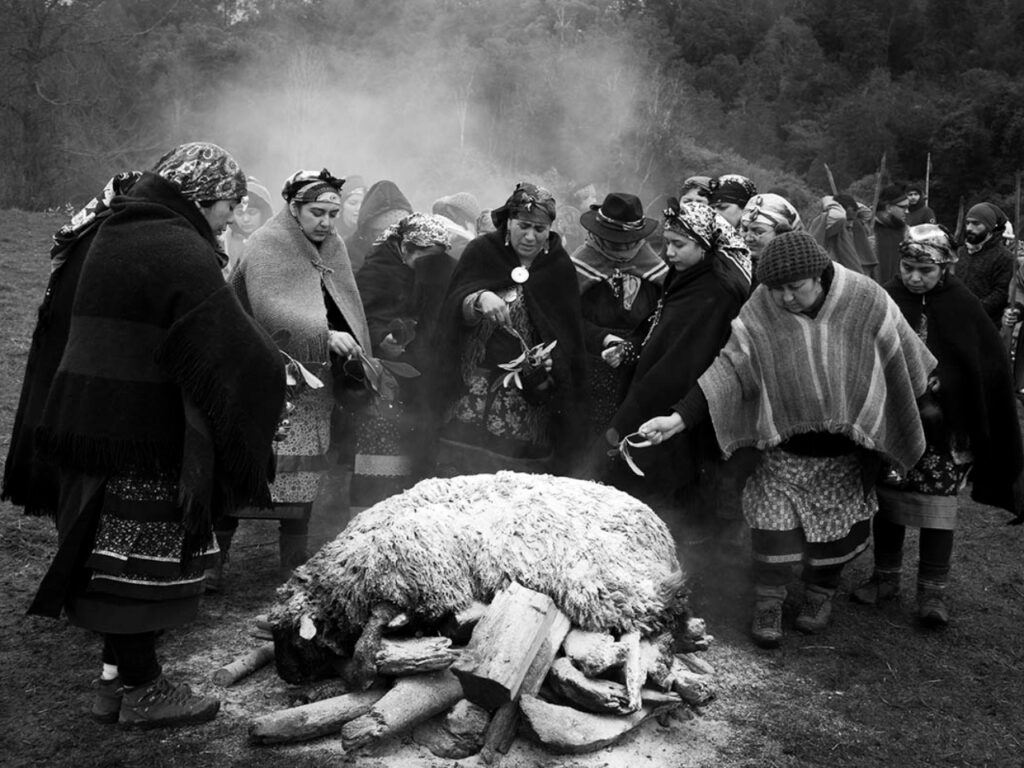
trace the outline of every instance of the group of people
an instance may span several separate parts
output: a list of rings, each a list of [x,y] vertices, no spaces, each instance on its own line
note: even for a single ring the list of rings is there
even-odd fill
[[[650,503],[677,536],[695,519],[711,524],[723,540],[745,526],[750,530],[754,585],[751,637],[761,646],[774,648],[783,638],[782,606],[798,566],[804,586],[795,627],[810,634],[826,629],[843,566],[876,540],[873,577],[851,594],[860,603],[879,603],[899,594],[905,527],[922,528],[917,585],[919,618],[928,626],[945,626],[958,493],[969,478],[974,499],[1018,513],[1015,485],[1023,463],[1009,358],[986,302],[958,275],[958,251],[949,233],[931,222],[902,229],[891,265],[876,226],[872,248],[879,272],[869,274],[859,238],[844,228],[865,218],[853,198],[829,198],[813,235],[792,203],[738,175],[692,177],[651,216],[634,193],[610,192],[571,222],[586,235],[570,254],[558,233],[560,209],[550,191],[530,183],[518,183],[502,206],[484,212],[470,193],[454,193],[418,213],[394,183],[299,170],[284,181],[276,214],[268,191],[218,146],[198,141],[173,149],[149,171],[120,174],[55,237],[51,276],[35,330],[4,478],[3,497],[57,520],[59,548],[30,611],[68,619],[103,636],[102,664],[91,712],[98,720],[138,727],[200,722],[214,717],[219,703],[163,676],[156,654],[157,633],[193,618],[203,589],[216,588],[237,521],[248,510],[270,510],[281,519],[281,564],[289,569],[305,560],[310,515],[331,460],[351,462],[351,506],[366,507],[424,477],[510,470],[575,475],[614,484]],[[984,203],[967,215],[967,261],[990,246],[972,235],[997,215]]]

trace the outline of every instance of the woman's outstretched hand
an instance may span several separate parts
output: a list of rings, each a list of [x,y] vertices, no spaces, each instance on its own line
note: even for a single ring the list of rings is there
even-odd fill
[[[681,417],[677,412],[673,412],[669,415],[655,417],[643,423],[638,430],[641,435],[655,445],[659,444],[684,430],[685,426]]]

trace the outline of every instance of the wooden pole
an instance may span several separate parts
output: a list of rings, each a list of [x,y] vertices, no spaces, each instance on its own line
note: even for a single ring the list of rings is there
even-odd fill
[[[924,203],[927,207],[928,203],[930,185],[931,167],[931,158],[930,151],[927,155],[925,180],[924,185]]]
[[[883,151],[876,177],[872,210],[872,216],[877,212],[886,166],[886,153]]]
[[[834,177],[828,164],[824,162],[824,167],[829,183],[832,194],[834,196],[838,194],[838,189]]]

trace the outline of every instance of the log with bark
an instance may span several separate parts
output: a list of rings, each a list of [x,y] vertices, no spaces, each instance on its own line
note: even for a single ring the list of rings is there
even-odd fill
[[[387,692],[387,686],[377,685],[366,691],[350,693],[289,709],[271,713],[257,718],[250,725],[249,734],[252,741],[261,744],[270,744],[303,741],[338,732],[348,722],[368,712]]]
[[[212,677],[215,684],[222,687],[227,687],[252,674],[268,664],[274,659],[274,642],[269,642],[262,645],[241,657],[215,671]]]
[[[448,668],[458,657],[458,652],[451,647],[452,643],[448,637],[423,637],[419,638],[395,639],[383,639],[375,655],[376,668],[379,674],[394,676],[417,674]]]

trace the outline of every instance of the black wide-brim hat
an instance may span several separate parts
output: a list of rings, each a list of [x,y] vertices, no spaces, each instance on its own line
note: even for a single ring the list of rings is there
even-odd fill
[[[581,214],[580,223],[585,229],[604,240],[617,243],[628,243],[640,241],[652,233],[660,225],[657,220],[644,216],[644,210],[641,202],[637,196],[626,193],[609,193],[600,206],[592,205],[590,210]]]

